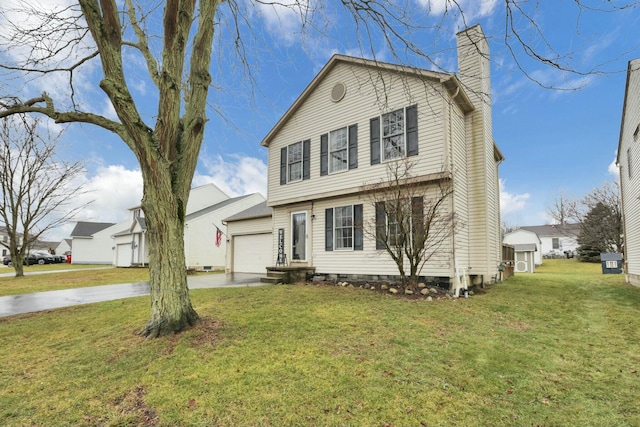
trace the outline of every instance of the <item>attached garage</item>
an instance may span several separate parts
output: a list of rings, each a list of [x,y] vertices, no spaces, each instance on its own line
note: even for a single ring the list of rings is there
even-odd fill
[[[118,244],[116,247],[117,252],[116,257],[116,267],[131,267],[131,259],[132,255],[131,250],[131,243],[126,244]]]
[[[274,262],[273,250],[272,221],[272,211],[264,202],[228,218],[224,222],[227,227],[227,236],[229,240],[227,247],[227,272],[266,274],[266,267],[272,266]]]
[[[251,273],[259,273],[264,274],[267,267],[272,265],[272,233],[267,233],[263,234],[241,235],[233,236],[233,254],[232,259],[234,272]]]

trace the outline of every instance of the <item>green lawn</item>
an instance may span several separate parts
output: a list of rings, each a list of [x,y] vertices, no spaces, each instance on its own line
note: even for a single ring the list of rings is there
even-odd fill
[[[15,295],[27,293],[111,284],[140,282],[149,280],[149,271],[145,268],[117,268],[109,266],[97,265],[51,264],[52,265],[32,266],[25,267],[25,277],[0,277],[0,296]],[[74,271],[64,272],[54,272],[43,274],[28,274],[34,272],[53,271],[70,269]],[[12,268],[3,268],[0,273],[16,273]]]
[[[90,425],[180,425],[225,426],[266,425],[325,426],[516,425],[591,426],[640,425],[640,407],[637,394],[640,362],[640,290],[624,284],[622,275],[600,275],[600,265],[584,265],[571,260],[547,260],[535,275],[519,275],[468,299],[427,301],[404,300],[364,290],[322,286],[277,286],[254,288],[192,290],[193,303],[204,321],[198,328],[164,339],[145,341],[135,335],[148,318],[148,296],[0,319],[0,425]]]

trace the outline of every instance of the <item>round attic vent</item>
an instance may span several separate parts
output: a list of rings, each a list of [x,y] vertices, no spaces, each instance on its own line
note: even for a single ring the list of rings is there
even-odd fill
[[[346,93],[346,88],[345,84],[341,83],[336,83],[331,92],[331,100],[334,102],[338,102],[342,100]]]

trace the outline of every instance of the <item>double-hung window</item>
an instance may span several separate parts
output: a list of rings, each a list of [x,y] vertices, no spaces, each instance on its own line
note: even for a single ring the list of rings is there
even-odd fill
[[[280,183],[281,185],[302,180],[306,180],[310,178],[310,140],[306,140],[297,142],[281,148],[280,171]]]
[[[302,179],[302,142],[298,142],[290,145],[287,148],[287,181],[290,182],[297,181]]]
[[[321,135],[320,140],[320,175],[322,176],[334,173],[357,168],[358,166],[358,127],[356,123],[355,125],[346,126]]]
[[[403,108],[395,111],[382,115],[382,148],[383,160],[391,160],[404,157],[406,152],[405,141],[405,112]]]
[[[334,207],[334,225],[335,247],[336,250],[343,249],[353,249],[353,206]]]
[[[357,204],[325,209],[325,251],[342,250],[363,250],[363,230],[362,226],[363,218],[363,204]]]
[[[376,249],[396,248],[417,245],[421,245],[424,240],[424,210],[423,197],[414,197],[409,199],[376,202],[375,206],[376,234]]]
[[[370,144],[371,164],[378,164],[382,162],[412,156],[418,155],[418,125],[417,106],[415,105],[409,107],[398,109],[370,119]]]
[[[348,136],[347,127],[345,127],[340,129],[330,132],[329,137],[329,172],[332,173],[342,171],[348,169]]]

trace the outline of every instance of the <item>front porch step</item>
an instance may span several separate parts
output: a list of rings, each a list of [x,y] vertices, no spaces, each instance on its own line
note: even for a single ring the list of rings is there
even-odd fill
[[[285,273],[280,271],[267,270],[267,276],[265,277],[261,277],[260,280],[261,283],[268,283],[273,284],[284,283],[285,277]]]
[[[276,284],[282,283],[282,279],[281,278],[273,277],[269,277],[263,276],[265,277],[260,277],[260,281],[261,283]]]

